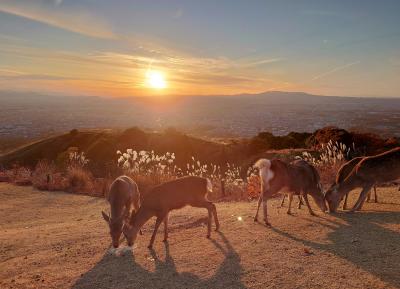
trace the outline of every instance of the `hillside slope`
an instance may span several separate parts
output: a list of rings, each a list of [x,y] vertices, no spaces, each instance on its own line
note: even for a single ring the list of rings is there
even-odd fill
[[[231,146],[196,138],[171,130],[164,133],[145,132],[136,128],[132,128],[124,131],[108,130],[98,130],[76,131],[44,139],[19,148],[0,157],[0,165],[8,167],[14,164],[29,166],[34,166],[39,160],[43,159],[54,160],[58,163],[65,161],[66,155],[69,148],[77,148],[81,151],[85,152],[86,156],[90,159],[89,166],[94,173],[100,175],[107,173],[107,169],[111,164],[115,164],[117,159],[116,150],[124,151],[129,148],[136,150],[153,150],[159,154],[163,154],[167,152],[176,152],[176,164],[180,166],[185,166],[190,161],[192,156],[195,156],[203,162],[212,163],[223,164],[229,161],[234,161],[240,157],[237,151],[245,148],[240,145]]]

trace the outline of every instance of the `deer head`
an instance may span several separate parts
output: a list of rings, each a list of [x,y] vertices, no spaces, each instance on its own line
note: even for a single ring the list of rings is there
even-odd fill
[[[315,189],[314,188],[314,192],[311,193],[311,195],[316,203],[318,205],[322,212],[326,212],[327,210],[327,208],[324,195],[323,190],[321,183],[318,183]]]
[[[118,248],[120,242],[120,238],[122,233],[124,223],[124,219],[126,215],[126,208],[123,213],[118,217],[116,218],[112,218],[107,214],[103,211],[102,210],[102,215],[104,219],[108,224],[109,225],[110,235],[112,239],[112,244],[114,248]]]
[[[335,213],[338,207],[341,200],[339,193],[340,186],[338,185],[340,184],[333,184],[326,192],[324,198],[328,204],[329,210],[329,212],[334,213]]]

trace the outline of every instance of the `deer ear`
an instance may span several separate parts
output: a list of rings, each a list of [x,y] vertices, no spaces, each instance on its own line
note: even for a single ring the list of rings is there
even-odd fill
[[[110,223],[110,219],[108,215],[103,211],[102,210],[102,215],[104,219],[107,223]]]

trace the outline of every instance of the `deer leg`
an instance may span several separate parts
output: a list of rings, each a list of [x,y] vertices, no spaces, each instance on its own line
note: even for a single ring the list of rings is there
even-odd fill
[[[280,207],[282,208],[283,207],[286,196],[286,194],[283,194],[283,196]]]
[[[262,192],[258,200],[257,210],[254,218],[254,222],[258,222],[258,216],[260,207],[262,200],[263,196],[262,198]]]
[[[168,222],[169,214],[167,213],[164,219],[164,237],[163,242],[167,242],[168,238]]]
[[[304,203],[303,202],[302,197],[299,193],[298,198],[299,200],[298,209],[301,209],[301,207]]]
[[[361,210],[363,204],[366,198],[368,193],[370,190],[372,186],[372,184],[365,184],[361,193],[356,203],[352,209],[351,208],[350,212],[353,213],[358,210]]]
[[[207,231],[207,238],[210,238],[211,234],[212,221],[213,215],[214,217],[216,227],[216,231],[218,231],[220,226],[219,222],[215,205],[211,202],[206,200],[202,200],[191,204],[193,207],[206,208],[208,212]]]
[[[373,186],[374,192],[374,198],[375,196],[374,201],[375,203],[379,203],[378,202],[377,192],[376,185]]]
[[[349,193],[348,192],[345,196],[345,198],[343,206],[343,210],[347,210],[347,206],[348,196]]]
[[[310,206],[307,194],[304,194],[303,196],[306,204],[309,211],[310,215],[315,216],[315,214],[311,208],[311,206]]]
[[[370,202],[371,198],[371,191],[367,194],[367,197],[366,201],[369,202]]]
[[[289,202],[288,207],[287,214],[291,215],[291,207],[293,199],[293,193],[289,193]]]
[[[127,205],[126,205],[129,216],[129,219],[130,219],[132,215],[138,211],[139,207],[138,203],[134,201],[127,203]],[[131,205],[133,206],[133,208],[132,213],[129,213]],[[140,229],[139,232],[140,235],[143,235],[142,229]],[[129,222],[129,220],[127,221]]]
[[[216,227],[215,231],[218,231],[220,227],[220,224],[218,219],[217,212],[215,204],[214,204],[210,202],[213,215],[214,219],[214,220]]]
[[[263,211],[264,221],[266,226],[270,226],[272,225],[268,222],[267,205],[267,196],[265,192],[263,195],[262,201],[263,207]]]
[[[162,215],[161,217],[159,216],[157,217],[153,233],[151,237],[150,244],[149,242],[148,248],[151,249],[153,245],[158,229],[162,221],[164,220],[165,216],[166,215]]]

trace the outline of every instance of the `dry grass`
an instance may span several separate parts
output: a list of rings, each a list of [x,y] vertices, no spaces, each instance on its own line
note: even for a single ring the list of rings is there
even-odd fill
[[[400,288],[399,264],[400,260],[400,195],[396,188],[379,188],[381,204],[366,203],[362,212],[351,215],[343,213],[332,215],[317,212],[319,217],[311,217],[305,208],[293,210],[294,216],[286,216],[286,208],[279,208],[279,199],[271,201],[269,213],[273,228],[267,228],[260,224],[254,224],[252,219],[256,206],[255,202],[216,203],[221,225],[221,233],[213,233],[211,240],[206,239],[205,210],[188,207],[172,213],[170,221],[170,237],[168,246],[163,244],[161,235],[157,236],[154,251],[149,251],[146,247],[149,242],[153,221],[145,226],[143,236],[139,236],[133,253],[120,257],[107,254],[110,241],[107,227],[100,215],[101,210],[108,207],[103,199],[57,192],[43,192],[27,187],[17,187],[1,182],[0,187],[0,288],[209,288]]]
[[[332,184],[335,182],[337,173],[342,165],[346,162],[344,161],[339,161],[333,164],[328,164],[316,166],[316,170],[317,169],[320,176],[321,183],[322,183],[325,189],[326,189]]]

